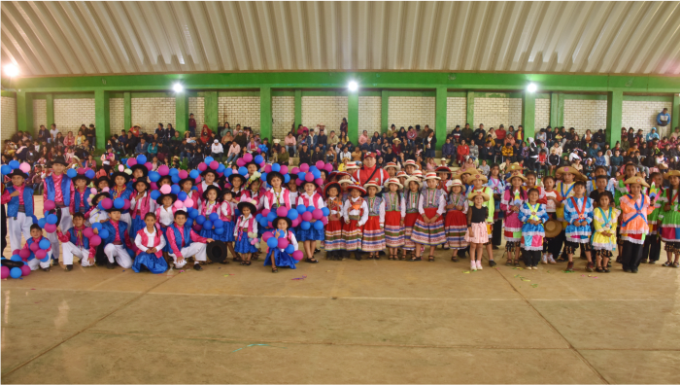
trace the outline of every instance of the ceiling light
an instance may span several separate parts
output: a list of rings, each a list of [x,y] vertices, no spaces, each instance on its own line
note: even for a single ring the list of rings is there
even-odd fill
[[[534,83],[529,83],[527,87],[527,91],[530,93],[533,93],[537,91],[538,86]]]
[[[348,90],[352,92],[354,92],[358,90],[359,86],[357,82],[355,81],[350,81],[348,85]]]
[[[182,84],[178,82],[173,85],[173,89],[175,93],[180,93],[184,91],[184,88]]]
[[[9,77],[16,77],[19,73],[19,69],[17,65],[13,64],[8,64],[4,66],[4,73]]]

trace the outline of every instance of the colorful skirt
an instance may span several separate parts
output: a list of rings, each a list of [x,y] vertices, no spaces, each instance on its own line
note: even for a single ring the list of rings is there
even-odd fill
[[[329,220],[325,228],[325,244],[324,249],[327,251],[333,251],[344,250],[345,246],[345,243],[342,236],[342,220]]]
[[[671,210],[672,211],[664,212],[664,216],[661,225],[660,233],[663,241],[671,243],[680,242],[680,212]]]
[[[385,245],[388,247],[395,248],[404,247],[404,228],[401,224],[401,211],[387,211],[385,214],[385,223],[384,227],[385,241]]]
[[[274,258],[276,267],[288,267],[292,269],[296,269],[295,265],[299,262],[293,258],[288,254],[277,247],[277,248],[270,249],[264,261],[264,266],[268,266],[272,265],[271,260],[272,253],[274,253]]]
[[[363,233],[361,250],[365,252],[375,252],[385,250],[385,235],[384,231],[380,226],[380,220],[379,216],[370,216],[364,226]]]
[[[146,227],[146,225],[144,221],[141,217],[140,215],[136,215],[132,220],[131,224],[129,227],[129,233],[130,237],[133,242],[138,232]]]
[[[543,225],[536,225],[528,223],[522,227],[522,235],[520,247],[525,250],[530,251],[543,251],[543,239],[545,234],[544,232]]]
[[[137,273],[141,272],[143,267],[145,267],[154,274],[160,274],[165,272],[168,268],[167,261],[162,257],[158,257],[154,254],[145,253],[141,253],[137,255],[132,266],[132,270]]]
[[[297,240],[302,242],[307,241],[323,241],[325,238],[325,233],[324,229],[318,230],[314,228],[313,223],[308,230],[305,230],[300,227],[298,229]]]
[[[235,251],[239,253],[255,253],[260,250],[250,243],[252,240],[245,234],[241,234],[235,245]]]
[[[468,231],[467,226],[467,216],[462,211],[452,210],[447,212],[445,220],[445,229],[448,245],[452,249],[465,249],[470,244],[464,239]]]
[[[648,221],[649,231],[648,235],[654,235],[660,233],[660,229],[664,216],[661,208],[657,208],[651,213],[653,214],[648,215]]]
[[[425,223],[421,215],[419,216],[415,223],[413,228],[412,239],[414,243],[430,246],[435,246],[440,245],[446,242],[446,235],[444,229],[444,223],[441,217],[437,213],[437,207],[433,208],[424,208],[425,215],[430,218],[438,216],[437,220],[432,223]]]
[[[414,213],[407,213],[404,219],[404,248],[407,250],[415,250],[415,244],[412,238],[414,225],[420,215],[420,214],[416,212]]]
[[[358,226],[358,219],[350,219],[350,223],[344,223],[342,233],[342,237],[345,244],[345,250],[350,251],[355,251],[361,249],[362,233],[362,227]]]
[[[513,213],[506,216],[505,220],[504,229],[504,236],[506,241],[511,242],[520,242],[522,234],[521,230],[522,228],[522,224],[519,218],[517,213]]]
[[[472,237],[467,230],[465,236],[465,240],[469,243],[484,244],[488,243],[488,229],[486,223],[482,222],[483,223],[472,223],[471,227]]]

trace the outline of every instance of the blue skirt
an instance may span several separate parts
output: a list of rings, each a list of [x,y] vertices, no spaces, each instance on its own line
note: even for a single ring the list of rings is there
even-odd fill
[[[236,241],[235,247],[235,251],[239,253],[255,253],[259,251],[256,247],[251,244],[251,239],[245,234],[241,235],[241,239]]]
[[[323,241],[325,238],[325,231],[323,228],[320,230],[316,230],[312,225],[309,230],[305,230],[301,228],[296,228],[297,232],[296,233],[296,237],[298,241]]]
[[[158,258],[155,254],[141,253],[135,258],[132,268],[136,273],[140,272],[143,266],[144,266],[150,271],[155,274],[160,274],[165,272],[168,268],[165,258]]]
[[[235,241],[234,232],[235,223],[233,222],[226,222],[225,220],[223,227],[225,231],[221,236],[221,241],[226,242],[233,242]]]
[[[202,229],[199,234],[201,236],[205,238],[210,238],[215,239],[214,236],[216,235],[213,230]]]
[[[299,262],[293,258],[288,254],[277,247],[278,248],[270,249],[264,262],[264,266],[271,266],[271,255],[273,251],[274,253],[275,263],[277,267],[288,267],[292,269],[296,269],[295,265]]]
[[[130,234],[129,232],[130,237],[134,244],[134,240],[138,232],[146,227],[146,225],[143,219],[138,215],[137,215],[132,219],[130,229],[129,228]]]
[[[163,235],[165,239],[165,245],[163,249],[161,250],[164,252],[168,252],[168,253],[172,252],[170,245],[170,244],[168,241],[166,234],[168,228],[166,227],[161,226],[161,232]]]

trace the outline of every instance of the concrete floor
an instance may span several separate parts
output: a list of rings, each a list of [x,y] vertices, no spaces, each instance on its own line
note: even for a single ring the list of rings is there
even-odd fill
[[[23,279],[2,281],[2,383],[613,383],[680,383],[680,270],[644,264],[637,275],[623,273],[616,263],[611,274],[585,273],[581,262],[576,273],[563,273],[564,264],[543,266],[537,271],[502,266],[469,273],[467,260],[452,264],[446,251],[438,251],[436,263],[392,261],[325,261],[315,265],[301,263],[296,270],[283,269],[276,275],[264,266],[210,265],[203,272],[175,270],[162,275],[76,266],[70,274],[56,267],[50,273],[36,272]]]

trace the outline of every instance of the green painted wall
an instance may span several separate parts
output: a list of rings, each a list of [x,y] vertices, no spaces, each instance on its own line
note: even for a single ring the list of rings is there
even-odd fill
[[[623,98],[623,92],[620,90],[609,91],[607,98],[608,103],[607,110],[607,125],[606,133],[607,141],[610,145],[612,149],[621,139],[622,116]]]

